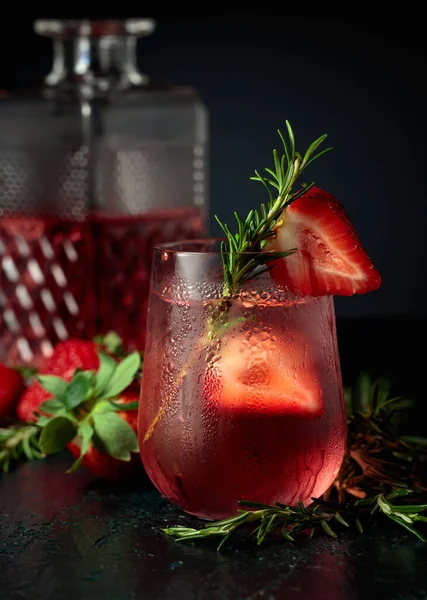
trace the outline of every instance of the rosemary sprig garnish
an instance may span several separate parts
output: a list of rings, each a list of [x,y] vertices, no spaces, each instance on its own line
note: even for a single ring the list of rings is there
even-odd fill
[[[265,169],[267,176],[263,176],[257,170],[251,179],[262,183],[268,192],[269,198],[267,205],[261,204],[259,209],[251,210],[244,220],[238,212],[234,213],[237,223],[237,232],[233,234],[227,224],[223,223],[215,214],[215,218],[225,234],[227,241],[222,242],[221,250],[224,273],[224,297],[231,296],[238,285],[269,269],[266,265],[273,260],[288,256],[297,249],[290,249],[284,252],[262,252],[269,238],[274,236],[274,227],[286,208],[314,185],[314,182],[308,185],[303,184],[297,192],[292,191],[296,181],[309,164],[332,149],[328,147],[316,153],[321,144],[326,140],[327,134],[322,135],[311,144],[303,155],[296,151],[295,138],[291,125],[286,121],[287,137],[278,129],[284,152],[281,156],[277,150],[273,150],[274,169]],[[249,256],[241,253],[254,253]]]
[[[19,424],[4,428],[0,428],[0,471],[6,473],[10,470],[11,466],[22,460],[32,460],[43,457],[38,442],[40,434],[40,430],[36,425],[30,424]]]
[[[290,506],[277,503],[271,506],[248,501],[239,502],[244,508],[235,516],[224,520],[210,522],[201,529],[182,527],[170,527],[164,530],[166,534],[174,537],[179,541],[188,541],[213,537],[220,539],[219,550],[236,530],[244,532],[247,526],[253,526],[250,534],[260,545],[269,534],[281,533],[286,540],[294,542],[296,534],[321,532],[336,538],[336,527],[356,527],[362,534],[364,526],[379,518],[387,518],[414,534],[422,541],[427,541],[417,524],[426,523],[427,499],[427,438],[401,435],[399,429],[403,415],[412,402],[405,397],[390,397],[390,384],[382,378],[373,382],[367,374],[361,373],[355,389],[346,389],[346,404],[348,420],[348,444],[346,456],[337,479],[326,493],[306,508],[302,504]]]

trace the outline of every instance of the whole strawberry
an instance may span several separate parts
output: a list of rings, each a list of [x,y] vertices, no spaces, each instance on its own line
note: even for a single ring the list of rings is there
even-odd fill
[[[133,452],[129,462],[113,458],[111,455],[105,452],[105,448],[99,449],[92,443],[82,459],[81,464],[97,477],[112,480],[123,479],[131,475],[142,467],[139,454]],[[131,410],[117,410],[116,415],[129,424],[136,433],[137,431],[137,410],[131,408],[139,403],[140,388],[139,385],[131,385],[128,389],[121,393],[119,398],[114,401],[116,405],[124,405]],[[81,454],[81,440],[76,438],[66,446],[77,460]]]
[[[135,379],[139,373],[141,362],[140,356],[136,351],[119,362],[104,352],[99,351],[99,370],[88,370],[76,369],[70,382],[56,375],[39,375],[39,383],[51,396],[37,407],[37,425],[42,429],[39,442],[43,454],[48,455],[58,452],[68,447],[76,460],[69,472],[74,471],[82,464],[90,470],[95,476],[110,479],[116,479],[128,476],[137,469],[142,469],[138,452],[137,429],[137,412],[139,396],[139,387]]]
[[[89,370],[97,370],[99,367],[99,358],[97,352],[97,345],[94,341],[71,339],[64,342],[58,343],[55,347],[52,355],[47,360],[42,372],[45,374],[56,375],[70,381],[75,373],[76,369]]]
[[[97,354],[97,345],[91,341],[71,339],[64,342],[58,343],[55,347],[52,356],[45,361],[40,370],[40,373],[46,375],[55,375],[64,379],[70,382],[77,369],[88,370],[97,370],[99,366],[99,358]],[[35,413],[41,404],[50,398],[51,394],[38,383],[40,382],[34,381],[22,395],[17,405],[16,414],[21,421],[29,422],[36,421]]]
[[[0,422],[5,418],[11,415],[20,394],[23,388],[23,380],[20,374],[16,371],[10,368],[0,364]]]

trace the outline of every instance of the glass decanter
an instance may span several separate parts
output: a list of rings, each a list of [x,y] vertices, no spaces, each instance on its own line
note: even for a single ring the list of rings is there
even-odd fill
[[[50,354],[55,343],[70,337],[89,337],[114,329],[123,338],[129,348],[143,349],[145,342],[145,323],[153,245],[161,242],[200,237],[205,228],[208,179],[208,114],[196,91],[188,87],[157,85],[137,69],[136,50],[137,38],[153,33],[156,24],[147,18],[120,21],[37,20],[34,27],[38,34],[54,38],[53,68],[39,89],[20,93],[1,92],[0,97],[0,306],[0,361],[12,364],[33,363]]]

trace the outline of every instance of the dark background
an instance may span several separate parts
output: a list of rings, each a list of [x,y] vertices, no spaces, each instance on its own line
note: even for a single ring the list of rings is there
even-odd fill
[[[335,151],[314,164],[307,176],[339,198],[347,209],[367,250],[383,277],[382,288],[375,293],[351,298],[337,298],[338,316],[403,315],[426,315],[426,240],[427,200],[424,186],[427,94],[425,89],[426,65],[422,19],[415,11],[410,15],[373,13],[369,6],[348,4],[348,17],[322,15],[309,7],[299,14],[284,12],[222,13],[208,12],[203,16],[158,10],[154,4],[144,4],[136,15],[134,10],[110,13],[91,10],[89,5],[84,13],[67,11],[63,8],[52,13],[21,14],[9,31],[5,20],[0,38],[0,88],[36,84],[51,68],[52,42],[33,33],[32,24],[36,17],[108,17],[151,16],[158,21],[156,34],[139,42],[139,63],[141,69],[156,79],[189,84],[197,88],[210,111],[211,125],[211,212],[231,221],[233,208],[245,212],[265,199],[265,192],[258,184],[249,180],[255,168],[262,169],[272,164],[271,151],[279,142],[275,129],[283,127],[286,117],[292,123],[301,149],[325,131]],[[212,233],[217,235],[218,230],[212,219]]]
[[[51,68],[51,43],[32,33],[32,21],[38,17],[112,17],[151,16],[159,20],[156,34],[140,43],[140,67],[155,78],[196,86],[211,112],[212,211],[230,220],[233,208],[244,211],[264,200],[262,189],[248,179],[254,170],[271,165],[271,151],[277,143],[276,130],[289,118],[303,147],[325,131],[335,151],[313,166],[311,173],[318,184],[336,195],[346,207],[364,244],[383,277],[381,290],[365,296],[336,299],[339,346],[344,382],[352,385],[359,370],[391,377],[396,393],[415,398],[416,407],[407,426],[425,436],[425,376],[427,327],[426,290],[426,231],[427,201],[425,190],[426,90],[425,20],[412,3],[398,3],[399,13],[389,4],[382,14],[374,4],[344,3],[347,16],[324,14],[305,6],[305,13],[212,13],[206,5],[206,15],[162,13],[148,3],[122,13],[56,11],[29,15],[22,6],[1,8],[0,61],[0,88],[35,84]],[[203,553],[202,549],[175,545],[152,534],[175,520],[174,508],[161,504],[157,493],[150,499],[90,489],[84,470],[64,488],[63,465],[55,460],[31,464],[7,478],[1,497],[5,507],[4,548],[3,589],[39,597],[61,597],[64,581],[75,597],[105,597],[105,592],[128,597],[141,587],[143,594],[178,598],[180,593],[207,596],[212,589],[237,598],[241,589],[256,597],[260,585],[281,597],[368,598],[373,586],[390,598],[419,598],[426,585],[421,546],[411,546],[406,537],[384,536],[378,530],[346,545],[340,538],[324,547],[321,538],[314,538],[314,554],[294,546],[286,553],[280,545],[262,555],[237,551],[233,557]]]
[[[279,144],[276,129],[283,126],[286,118],[291,121],[302,149],[320,134],[327,132],[334,151],[311,167],[310,177],[339,198],[351,216],[362,241],[384,280],[379,291],[367,295],[336,299],[341,357],[345,382],[353,381],[358,371],[365,368],[374,374],[388,374],[396,381],[398,391],[414,395],[423,403],[423,384],[426,354],[423,341],[427,332],[426,238],[427,202],[425,190],[426,132],[426,63],[424,21],[413,6],[403,14],[391,11],[375,13],[373,5],[346,3],[347,17],[308,6],[302,12],[212,12],[207,5],[205,14],[161,10],[147,2],[136,11],[123,5],[123,13],[94,11],[87,4],[85,12],[60,10],[29,14],[20,6],[3,22],[0,40],[0,88],[35,84],[51,69],[52,43],[33,34],[32,23],[38,17],[99,18],[154,17],[159,24],[154,35],[139,42],[139,68],[158,80],[189,84],[198,89],[211,114],[211,211],[230,221],[233,208],[243,212],[265,200],[264,190],[249,179],[254,170],[272,165],[271,150]],[[220,233],[211,218],[211,233]]]

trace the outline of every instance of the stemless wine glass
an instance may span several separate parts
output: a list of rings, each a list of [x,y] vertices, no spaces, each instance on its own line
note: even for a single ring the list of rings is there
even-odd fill
[[[326,491],[336,477],[343,458],[346,438],[346,422],[332,297],[295,297],[273,279],[270,272],[264,272],[246,282],[230,296],[224,297],[223,270],[218,240],[201,240],[160,245],[155,250],[152,272],[142,394],[139,416],[140,451],[144,465],[153,483],[164,496],[187,512],[205,518],[224,518],[236,514],[241,500],[265,503],[306,504]]]

